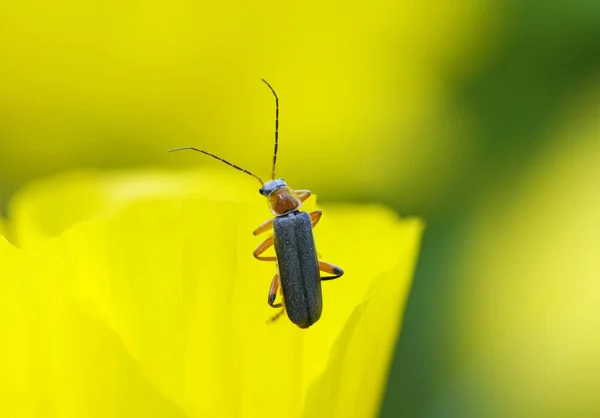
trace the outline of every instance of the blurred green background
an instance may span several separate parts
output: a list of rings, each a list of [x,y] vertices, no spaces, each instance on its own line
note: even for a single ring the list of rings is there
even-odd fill
[[[382,410],[383,417],[600,417],[600,188],[600,2],[591,0],[563,2],[511,1],[398,2],[377,0],[369,3],[200,2],[175,0],[169,2],[105,1],[34,1],[0,3],[0,204],[5,214],[10,196],[29,180],[71,169],[201,165],[215,163],[196,154],[166,155],[167,147],[199,145],[264,176],[269,172],[272,148],[273,98],[259,79],[264,76],[276,89],[281,99],[280,174],[295,187],[312,189],[322,201],[383,202],[404,215],[422,215],[428,226]]]

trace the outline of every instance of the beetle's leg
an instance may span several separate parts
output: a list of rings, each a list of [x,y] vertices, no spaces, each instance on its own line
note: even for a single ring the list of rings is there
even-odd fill
[[[344,271],[340,268],[332,264],[326,262],[320,261],[319,262],[319,270],[326,273],[333,274],[333,276],[329,276],[321,277],[321,280],[332,280],[341,277],[344,273]]]
[[[294,192],[302,202],[303,202],[308,199],[311,195],[312,194],[310,190],[306,190],[302,189],[304,190],[294,190]]]
[[[274,304],[275,299],[277,291],[282,294],[282,289],[280,285],[280,281],[279,274],[276,274],[273,279],[270,289],[269,294],[269,298],[268,302],[270,306],[275,307],[273,308],[281,307],[281,310],[266,323],[271,323],[276,321],[285,312],[285,308],[283,307],[283,303]]]
[[[255,236],[259,234],[267,231],[273,228],[273,223],[274,219],[269,219],[259,226],[253,233]]]
[[[282,307],[282,303],[279,303],[275,304],[275,299],[280,286],[279,274],[276,274],[272,280],[269,292],[268,303],[271,307],[276,308]]]
[[[255,258],[259,260],[268,261],[275,261],[277,260],[275,256],[259,256],[274,244],[274,238],[275,237],[271,236],[261,243],[255,250],[253,254]]]
[[[311,213],[310,212],[310,216],[312,221],[312,227],[314,228],[318,223],[322,215],[322,211],[321,210],[317,210]]]
[[[317,210],[311,213],[310,212],[310,216],[312,221],[312,227],[314,230],[314,228],[318,223],[322,215],[322,211],[321,210]],[[320,253],[317,253],[318,257],[322,256],[320,254]]]
[[[285,312],[285,308],[282,308],[279,312],[270,319],[267,323],[271,323],[276,321],[279,317],[281,317],[284,312]]]

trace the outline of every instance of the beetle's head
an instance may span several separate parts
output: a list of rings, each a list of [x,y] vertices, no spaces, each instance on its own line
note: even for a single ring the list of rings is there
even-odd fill
[[[286,188],[287,186],[286,182],[282,179],[274,179],[276,180],[271,180],[267,182],[259,189],[259,193],[264,196],[266,197],[270,197],[273,193],[283,188]]]
[[[270,211],[277,216],[283,215],[295,210],[297,210],[302,206],[302,202],[299,198],[287,184],[283,179],[275,179],[267,182],[259,189],[259,193],[267,198]]]

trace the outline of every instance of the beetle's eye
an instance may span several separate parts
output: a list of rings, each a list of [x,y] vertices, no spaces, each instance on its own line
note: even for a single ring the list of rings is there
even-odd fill
[[[259,193],[264,196],[265,194],[264,186],[263,188],[262,186],[259,190]]]

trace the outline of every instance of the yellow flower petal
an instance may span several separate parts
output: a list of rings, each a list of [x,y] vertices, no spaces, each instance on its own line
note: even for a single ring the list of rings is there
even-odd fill
[[[182,410],[150,384],[124,348],[119,336],[104,323],[80,312],[61,287],[59,271],[35,254],[24,254],[0,238],[0,273],[3,280],[0,295],[0,352],[0,394],[2,417],[77,417],[90,416],[123,417],[139,416],[150,417],[184,417]]]
[[[110,173],[102,173],[94,171],[81,171],[64,174],[30,184],[20,191],[10,203],[9,210],[11,217],[11,232],[19,246],[24,247],[38,243],[50,237],[56,237],[74,224],[85,220],[108,217],[120,208],[141,198],[155,195],[168,196],[186,196],[195,195],[220,199],[232,200],[249,198],[252,191],[251,181],[244,183],[237,177],[218,169],[217,170],[191,171],[184,176],[167,171],[118,171]],[[222,178],[232,181],[215,180],[216,176],[213,172]]]
[[[401,220],[384,208],[369,206],[345,206],[325,208],[322,221],[315,230],[318,249],[323,259],[340,265],[347,272],[341,279],[324,283],[324,310],[322,318],[309,330],[301,330],[283,317],[274,323],[267,323],[276,311],[266,305],[268,287],[275,272],[275,264],[256,261],[251,252],[260,241],[251,231],[269,216],[263,199],[242,176],[171,175],[172,184],[198,184],[178,194],[161,190],[111,203],[99,198],[105,209],[92,208],[93,217],[82,222],[80,211],[65,215],[59,224],[35,216],[44,205],[43,189],[61,190],[61,178],[30,189],[13,208],[24,208],[14,231],[39,269],[37,273],[48,278],[58,296],[52,301],[66,300],[46,332],[61,342],[48,354],[62,367],[47,371],[44,395],[63,416],[86,416],[101,399],[106,416],[118,416],[119,411],[144,411],[142,416],[255,417],[373,416],[378,409],[416,257],[422,226],[419,220]],[[103,194],[93,189],[107,180],[96,175],[93,182],[78,181],[86,196]],[[69,396],[59,394],[48,384],[56,375],[71,391]],[[74,225],[56,239],[48,240],[43,234],[68,224]],[[137,183],[147,190],[160,176],[145,182],[142,175]],[[131,182],[129,177],[120,182],[113,177],[110,190]],[[78,202],[77,192],[60,203],[67,201]],[[51,205],[60,201],[56,194],[52,195]],[[148,397],[159,399],[154,403],[147,402]]]
[[[21,253],[0,236],[0,276],[1,280],[0,303],[0,400],[3,412],[6,416],[18,416],[17,404],[25,405],[25,398],[23,394],[28,385],[30,377],[26,373],[26,362],[27,354],[26,334],[29,329],[28,319],[25,315],[24,303],[25,285],[24,268],[25,264]]]
[[[345,208],[341,214],[332,210],[332,214],[348,228],[340,240],[348,239],[350,243],[362,237],[365,241],[361,244],[344,248],[346,255],[339,254],[349,268],[356,272],[367,272],[361,282],[360,276],[344,282],[335,288],[326,287],[324,296],[330,310],[327,317],[332,319],[314,330],[309,336],[313,351],[309,352],[312,359],[319,359],[318,352],[327,346],[329,356],[319,356],[327,361],[326,367],[317,380],[309,389],[305,417],[367,417],[376,416],[384,392],[388,369],[396,341],[391,336],[396,334],[400,324],[405,300],[408,294],[412,273],[401,260],[416,259],[418,248],[413,244],[420,239],[421,229],[418,221],[407,221],[396,225],[391,213],[378,209],[363,212],[356,208]],[[385,248],[385,243],[397,243]],[[331,338],[335,338],[334,344],[329,344]],[[340,322],[344,324],[340,331],[339,327]]]

